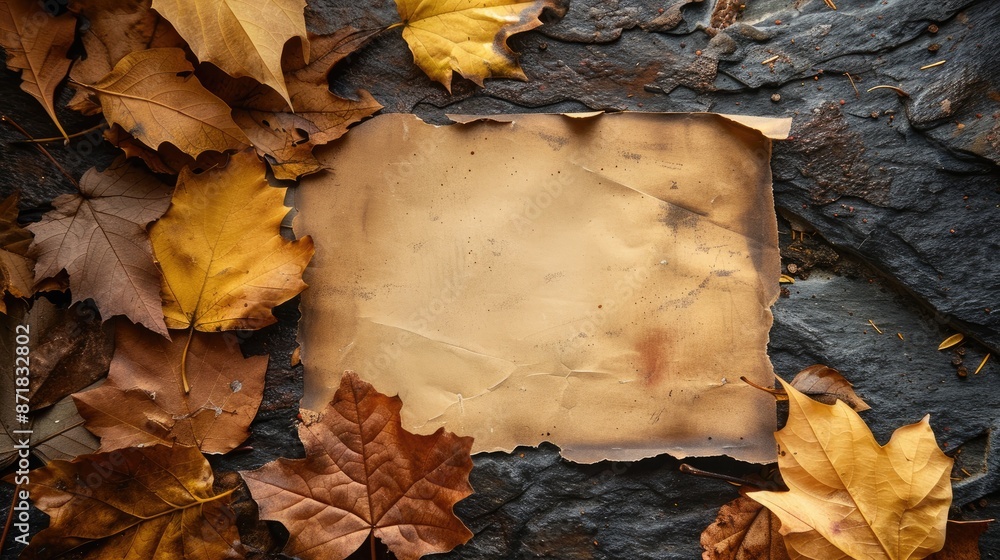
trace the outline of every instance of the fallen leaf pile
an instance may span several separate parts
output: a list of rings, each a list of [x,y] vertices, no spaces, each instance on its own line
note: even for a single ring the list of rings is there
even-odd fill
[[[341,98],[330,88],[333,69],[376,37],[398,28],[419,69],[450,92],[456,73],[481,87],[486,78],[527,79],[507,41],[511,35],[539,27],[543,12],[561,9],[554,0],[396,0],[399,20],[368,31],[347,27],[323,36],[308,32],[305,0],[68,0],[54,16],[35,0],[0,0],[0,43],[9,69],[19,73],[22,90],[37,100],[62,140],[73,142],[90,131],[68,133],[58,121],[55,90],[64,83],[75,91],[67,107],[87,115],[103,115],[103,137],[123,153],[111,166],[72,177],[60,168],[74,191],[21,213],[17,193],[0,200],[0,361],[12,365],[30,344],[31,380],[15,400],[24,407],[0,406],[0,468],[20,468],[18,430],[32,430],[30,479],[31,500],[51,519],[23,553],[23,558],[53,558],[72,551],[86,558],[219,559],[266,553],[241,542],[240,530],[266,519],[282,523],[290,533],[283,552],[305,559],[343,559],[379,539],[400,560],[448,551],[473,537],[452,508],[470,493],[471,440],[445,432],[416,436],[400,428],[400,404],[347,372],[334,399],[323,411],[300,411],[304,459],[278,459],[243,474],[219,472],[220,485],[204,455],[254,450],[250,426],[263,402],[268,356],[243,356],[240,333],[276,323],[273,309],[307,288],[301,276],[313,255],[312,239],[283,236],[286,189],[271,184],[325,171],[312,151],[347,134],[351,126],[383,108],[366,90]],[[854,411],[868,408],[841,374],[829,368],[814,365],[775,395],[791,402],[790,422],[777,436],[786,492],[747,492],[725,507],[702,537],[706,559],[862,558],[971,559],[985,525],[947,525],[950,461],[938,449],[926,420],[901,429],[881,448]],[[252,505],[239,521],[229,505],[234,496]],[[3,387],[19,387],[13,367],[0,368]]]

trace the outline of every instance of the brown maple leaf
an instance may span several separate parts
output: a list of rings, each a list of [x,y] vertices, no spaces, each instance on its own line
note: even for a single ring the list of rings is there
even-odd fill
[[[470,454],[472,438],[455,436],[440,429],[431,435],[415,435],[401,429],[399,413],[402,401],[382,395],[352,372],[346,372],[332,402],[320,413],[303,410],[299,434],[306,450],[306,458],[297,460],[279,459],[253,471],[241,473],[260,507],[261,517],[282,522],[292,534],[283,552],[308,560],[344,559],[368,539],[379,538],[400,560],[413,560],[430,553],[445,552],[466,541],[473,535],[451,511],[455,503],[473,492],[467,478],[472,466]]]
[[[69,138],[56,117],[53,100],[56,88],[65,76],[71,62],[66,55],[74,40],[76,19],[72,14],[65,13],[53,18],[38,2],[31,0],[0,0],[0,45],[7,51],[7,65],[9,69],[22,72],[21,89],[36,98],[43,106],[63,137]]]
[[[33,273],[34,261],[28,257],[28,253],[32,239],[31,232],[21,227],[17,222],[19,194],[15,193],[0,202],[0,313],[6,313],[6,306],[3,300],[3,294],[8,293],[15,297],[22,298],[31,296],[33,292]]]
[[[284,98],[271,88],[247,78],[233,79],[221,71],[208,66],[200,71],[203,84],[231,106],[233,119],[248,136],[260,156],[267,158],[276,178],[293,180],[322,168],[312,153],[313,147],[331,142],[346,133],[349,126],[383,108],[367,91],[360,90],[356,101],[338,97],[329,90],[326,75],[330,68],[367,41],[373,35],[346,28],[327,36],[311,36],[312,62],[307,64],[300,45],[286,47],[283,63],[287,88],[294,111],[289,109]]]
[[[70,5],[71,10],[87,18],[89,24],[80,36],[87,56],[75,62],[70,70],[70,78],[77,83],[96,83],[111,72],[121,59],[133,52],[162,47],[184,47],[184,42],[171,25],[150,9],[150,0],[126,0],[104,1],[74,0]],[[67,106],[88,115],[95,114],[101,111],[100,104],[86,88],[77,87],[77,91]]]
[[[233,336],[219,333],[173,332],[173,341],[119,320],[116,331],[116,348],[107,382],[99,388],[74,395],[78,407],[88,429],[101,438],[101,451],[153,444],[178,444],[196,446],[206,453],[225,453],[235,448],[248,437],[250,424],[262,399],[267,356],[244,358]],[[187,374],[191,382],[191,391],[185,394],[180,377],[181,360],[187,346]]]
[[[852,384],[835,369],[819,364],[815,364],[800,371],[791,381],[791,385],[800,391],[814,399],[825,404],[833,404],[838,400],[842,400],[856,411],[861,412],[871,408],[865,401],[855,394]]]
[[[103,172],[90,169],[80,181],[80,193],[57,197],[53,202],[54,209],[43,216],[41,221],[27,227],[35,236],[30,253],[36,258],[35,283],[56,275],[64,268],[69,275],[74,302],[93,298],[105,319],[120,314],[166,336],[160,297],[160,276],[153,261],[151,245],[146,230],[146,225],[161,216],[169,207],[171,189],[140,168],[119,161]]]
[[[210,465],[196,448],[180,446],[152,446],[82,456],[71,462],[58,460],[32,472],[28,489],[33,503],[50,517],[49,527],[35,535],[20,557],[26,559],[53,558],[88,544],[87,558],[166,559],[213,560],[244,557],[233,515],[228,505],[231,491],[219,494],[213,492],[213,474]]]
[[[786,560],[790,559],[779,531],[780,522],[774,514],[757,502],[745,496],[741,491],[741,496],[721,507],[715,521],[704,530],[701,536],[701,545],[704,550],[702,560]]]

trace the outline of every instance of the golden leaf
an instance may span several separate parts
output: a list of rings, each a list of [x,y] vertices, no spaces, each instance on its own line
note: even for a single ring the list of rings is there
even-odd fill
[[[233,77],[250,77],[274,89],[291,105],[291,100],[282,74],[281,57],[285,42],[294,37],[299,37],[304,46],[308,44],[304,14],[305,0],[153,0],[152,8],[169,20],[187,42],[200,61],[212,63]]]
[[[66,75],[71,62],[65,55],[74,41],[76,18],[67,12],[55,18],[47,13],[38,2],[31,0],[0,0],[0,45],[7,51],[7,65],[9,69],[22,72],[21,89],[36,98],[43,106],[63,137],[69,138],[56,117],[53,100],[56,87]]]
[[[527,79],[506,43],[508,36],[533,29],[543,23],[537,18],[544,8],[555,8],[554,0],[451,0],[436,2],[420,0],[395,0],[403,28],[402,37],[407,42],[414,57],[414,61],[430,78],[443,84],[450,93],[453,71],[481,86],[485,78],[499,77]]]
[[[948,337],[943,341],[939,344],[938,350],[943,350],[957,345],[964,340],[964,334],[960,333],[956,333]]]
[[[285,240],[280,234],[280,224],[288,210],[283,204],[285,189],[271,187],[266,183],[264,166],[251,151],[234,154],[226,168],[209,170],[197,176],[186,168],[181,171],[169,210],[151,229],[150,235],[163,277],[162,294],[167,328],[218,331],[237,329],[257,329],[275,322],[271,308],[293,297],[306,287],[301,275],[313,253],[312,239],[308,237],[294,241]]]
[[[949,475],[953,462],[938,447],[926,416],[922,421],[897,429],[887,445],[880,447],[859,415],[841,401],[829,406],[812,400],[780,379],[789,397],[789,415],[787,425],[775,435],[779,448],[778,465],[789,492],[751,492],[747,495],[770,509],[782,521],[780,530],[791,558],[823,560],[846,558],[863,559],[919,560],[940,549],[944,544],[948,510],[953,496]]]
[[[143,143],[155,149],[167,141],[193,157],[206,150],[222,151],[242,148],[248,145],[248,139],[232,120],[229,106],[204,88],[193,74],[193,68],[180,48],[157,48],[131,53],[120,60],[112,72],[96,83],[86,86],[98,95],[104,114],[110,124],[117,124]]]

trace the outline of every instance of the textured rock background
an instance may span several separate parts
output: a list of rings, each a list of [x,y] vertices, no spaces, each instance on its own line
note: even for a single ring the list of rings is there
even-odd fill
[[[430,121],[444,122],[446,113],[558,112],[575,110],[706,111],[794,117],[793,138],[775,145],[773,167],[784,265],[793,265],[796,281],[776,305],[770,352],[777,372],[788,379],[804,366],[822,362],[843,372],[873,408],[863,415],[883,443],[894,428],[928,414],[946,452],[961,452],[956,473],[956,513],[975,519],[1000,515],[997,445],[990,432],[1000,425],[1000,357],[995,356],[978,376],[971,373],[986,353],[1000,350],[1000,73],[995,51],[1000,42],[1000,4],[992,0],[841,0],[835,12],[821,0],[747,0],[745,12],[718,12],[716,20],[736,20],[725,30],[711,29],[713,0],[572,0],[564,17],[549,13],[549,25],[511,39],[530,81],[488,81],[484,90],[457,78],[452,96],[416,69],[398,31],[385,33],[336,69],[334,88],[343,95],[366,88],[391,112],[413,112]],[[691,559],[700,557],[699,535],[721,505],[737,495],[730,485],[677,473],[677,461],[664,457],[628,464],[575,465],[561,460],[553,447],[479,456],[471,479],[477,492],[457,508],[477,536],[447,558],[580,558]],[[212,460],[220,472],[256,467],[278,456],[302,456],[293,428],[301,390],[301,368],[289,366],[298,313],[294,301],[277,310],[281,323],[248,336],[242,346],[247,354],[271,353],[267,391],[249,443],[254,450]],[[0,126],[0,197],[21,188],[22,219],[36,220],[53,197],[71,189],[45,159],[29,147],[10,145],[19,135]],[[364,29],[396,21],[392,0],[340,2],[313,0],[306,15],[313,32],[326,33],[348,24]],[[40,137],[53,128],[34,100],[18,90],[18,77],[4,71],[0,85],[3,112]],[[115,151],[95,134],[66,147],[50,145],[52,153],[74,176],[113,159]],[[249,523],[252,507],[244,491],[238,505],[245,540],[261,548],[281,546],[282,529]],[[737,475],[758,469],[723,459],[695,461],[696,465]],[[956,330],[968,336],[962,351],[936,351],[938,343]],[[983,535],[984,558],[1000,558],[1000,528]],[[99,121],[61,113],[68,131],[84,130]],[[0,487],[0,512],[5,516],[11,487]],[[898,86],[906,97],[887,89],[867,90],[876,85]],[[922,71],[920,67],[941,60],[945,63]]]

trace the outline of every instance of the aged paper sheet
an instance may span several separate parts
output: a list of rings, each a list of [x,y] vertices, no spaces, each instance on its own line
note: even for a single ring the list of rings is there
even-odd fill
[[[412,115],[386,114],[362,123],[320,155],[332,172],[303,180],[296,193],[296,235],[313,235],[317,252],[305,276],[300,337],[305,374],[304,407],[318,411],[332,396],[343,370],[354,370],[382,392],[401,396],[404,428],[426,434],[440,427],[475,438],[475,452],[511,449],[551,441],[572,461],[634,460],[667,452],[676,457],[726,454],[744,461],[774,460],[775,399],[739,381],[740,375],[767,386],[774,378],[766,350],[780,268],[769,165],[770,139],[787,134],[788,121],[752,119],[745,125],[720,115],[623,113],[602,115],[512,115],[445,126],[428,125]]]

